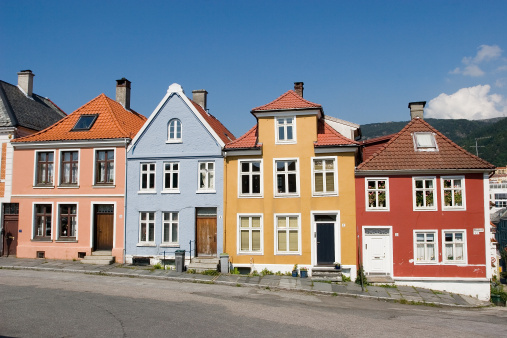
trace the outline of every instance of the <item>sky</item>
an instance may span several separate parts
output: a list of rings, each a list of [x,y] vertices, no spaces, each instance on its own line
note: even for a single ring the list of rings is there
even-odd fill
[[[444,0],[404,1],[159,1],[22,1],[0,0],[0,80],[17,85],[17,71],[28,69],[34,72],[34,92],[51,99],[68,114],[102,93],[114,99],[116,80],[124,77],[132,82],[131,108],[148,117],[159,103],[172,83],[179,83],[190,98],[194,89],[207,89],[209,112],[215,116],[238,138],[257,122],[250,112],[255,107],[268,103],[294,87],[294,82],[304,82],[304,99],[323,105],[324,114],[359,124],[409,120],[408,102],[427,101],[425,117],[481,119],[507,115],[507,1],[448,1]]]

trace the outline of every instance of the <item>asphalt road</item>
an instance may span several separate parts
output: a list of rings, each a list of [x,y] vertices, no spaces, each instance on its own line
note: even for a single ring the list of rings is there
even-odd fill
[[[252,288],[193,283],[183,283],[149,279],[101,276],[66,273],[2,269],[0,273],[0,336],[15,337],[195,337],[246,337],[267,336],[274,337],[325,336],[340,337],[350,336],[371,337],[414,337],[447,336],[454,337],[503,336],[507,331],[507,308],[488,308],[478,309],[440,308],[389,303],[379,301]]]

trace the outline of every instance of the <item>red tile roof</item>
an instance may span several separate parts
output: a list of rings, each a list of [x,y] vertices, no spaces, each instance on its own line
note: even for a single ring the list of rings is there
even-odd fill
[[[200,105],[193,101],[189,99],[197,110],[213,129],[218,135],[222,141],[226,144],[230,143],[232,141],[236,140],[235,136],[217,119],[212,115],[206,112]]]
[[[357,171],[380,170],[425,170],[448,169],[480,169],[491,170],[495,167],[486,161],[468,152],[453,142],[422,119],[413,119],[382,148],[367,159],[357,167]],[[438,151],[416,151],[414,147],[413,138],[413,132],[431,132],[435,134],[435,139],[438,147]]]
[[[339,133],[333,128],[323,119],[319,119],[317,133],[317,142],[315,142],[315,147],[335,146],[340,145],[358,145],[359,143],[353,140],[349,139],[345,137]]]
[[[146,121],[145,117],[133,111],[128,111],[119,103],[102,94],[77,109],[71,114],[49,127],[37,133],[21,138],[10,141],[13,142],[34,142],[49,141],[72,140],[106,139],[127,138],[133,138]],[[97,114],[98,116],[91,128],[84,131],[71,131],[81,115],[92,115]]]
[[[235,140],[236,141],[231,142],[225,146],[225,149],[243,149],[256,148],[260,148],[260,144],[257,143],[257,125],[256,125],[243,135]]]
[[[252,109],[252,112],[257,111],[283,110],[298,109],[313,108],[317,108],[321,109],[323,107],[320,105],[306,100],[300,96],[293,90],[288,91],[273,101],[267,104]]]

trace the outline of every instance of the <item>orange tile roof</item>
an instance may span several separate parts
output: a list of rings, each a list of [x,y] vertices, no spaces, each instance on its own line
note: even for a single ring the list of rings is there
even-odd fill
[[[333,128],[323,119],[319,119],[317,133],[317,142],[315,142],[315,147],[335,146],[340,145],[359,145],[359,143],[353,140],[349,139],[345,137],[339,133]]]
[[[449,169],[480,169],[491,170],[495,167],[486,161],[468,152],[453,142],[422,119],[413,119],[407,125],[379,150],[367,159],[357,167],[357,171],[380,170],[426,170]],[[435,139],[438,147],[438,151],[417,151],[414,149],[413,136],[413,132],[431,132],[435,134]]]
[[[225,149],[241,149],[256,148],[260,148],[260,146],[257,142],[257,125],[256,125],[243,135],[235,140],[236,141],[231,142],[225,146]]]
[[[212,115],[208,113],[198,104],[192,100],[189,99],[198,111],[218,135],[222,141],[227,144],[237,139],[235,137],[217,118]]]
[[[126,110],[121,104],[101,94],[55,124],[37,133],[21,138],[10,141],[13,142],[33,142],[50,141],[73,140],[108,139],[125,138],[133,138],[146,121],[147,118],[135,112]],[[96,113],[98,116],[91,128],[85,131],[71,131],[81,115],[91,115]]]
[[[282,110],[298,109],[311,108],[317,108],[321,109],[323,107],[320,105],[306,100],[300,96],[293,90],[288,91],[273,101],[267,104],[252,109],[252,112],[257,111]]]

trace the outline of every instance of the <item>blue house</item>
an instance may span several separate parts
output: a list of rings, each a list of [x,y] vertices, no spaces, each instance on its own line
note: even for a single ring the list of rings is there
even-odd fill
[[[127,156],[127,166],[125,254],[127,263],[150,260],[150,264],[156,264],[164,258],[174,259],[176,250],[185,250],[187,262],[190,257],[211,258],[222,252],[223,242],[223,203],[224,161],[222,150],[224,145],[236,138],[216,118],[209,113],[206,106],[207,94],[205,90],[193,90],[193,100],[188,99],[181,86],[175,83],[169,86],[167,93],[128,147]]]

